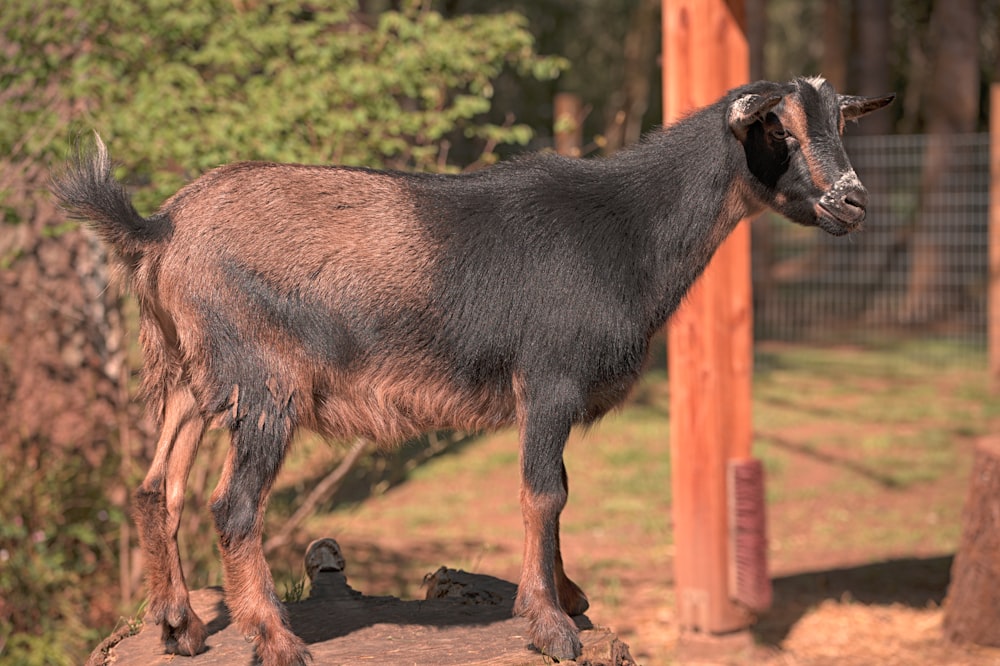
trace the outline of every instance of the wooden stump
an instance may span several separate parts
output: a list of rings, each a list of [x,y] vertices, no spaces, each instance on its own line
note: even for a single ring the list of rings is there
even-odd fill
[[[523,666],[553,663],[529,647],[527,619],[511,617],[516,585],[485,575],[474,574],[443,568],[425,578],[428,590],[426,600],[405,601],[392,597],[370,597],[350,588],[344,573],[344,561],[333,539],[314,541],[305,560],[312,584],[309,599],[287,604],[293,630],[306,642],[316,664],[394,664],[446,666],[456,665]],[[88,665],[145,666],[168,664],[175,666],[216,666],[252,663],[252,648],[230,623],[221,588],[209,588],[191,592],[192,606],[209,628],[206,651],[190,659],[164,655],[159,626],[145,625],[138,634],[107,641],[92,654]],[[627,647],[609,629],[592,626],[585,616],[576,618],[585,652],[575,663],[590,666],[635,666]]]
[[[950,584],[945,603],[943,627],[946,637],[955,642],[994,646],[1000,646],[1000,436],[981,441],[977,447],[969,490],[963,513],[963,529],[960,544],[953,563]]]

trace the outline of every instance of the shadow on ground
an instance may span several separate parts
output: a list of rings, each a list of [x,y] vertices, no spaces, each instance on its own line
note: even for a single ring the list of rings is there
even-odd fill
[[[357,504],[406,482],[415,468],[435,458],[458,454],[479,439],[478,434],[444,431],[440,431],[419,437],[394,447],[384,448],[369,446],[369,450],[347,475],[319,510],[328,511],[340,506]],[[334,469],[335,465],[328,468],[319,468],[312,474],[306,474],[295,486],[276,489],[269,499],[269,512],[275,515],[291,515],[301,498],[302,490],[314,488]]]
[[[870,605],[884,605],[899,604],[917,609],[941,604],[944,599],[950,577],[953,555],[925,559],[909,558],[883,561],[854,567],[796,574],[773,579],[774,601],[771,610],[761,618],[752,630],[757,642],[775,646],[780,645],[794,626],[805,614],[825,600],[832,600]]]

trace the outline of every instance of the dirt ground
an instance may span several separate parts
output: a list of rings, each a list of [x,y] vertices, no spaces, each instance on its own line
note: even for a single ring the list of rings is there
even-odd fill
[[[1000,649],[954,646],[943,639],[940,624],[953,553],[940,551],[940,541],[932,538],[901,553],[868,540],[859,546],[846,537],[838,546],[838,535],[816,540],[802,530],[803,521],[843,527],[843,536],[851,533],[852,516],[861,513],[873,520],[895,521],[903,514],[918,523],[901,529],[935,531],[936,521],[955,522],[964,496],[964,472],[933,483],[866,497],[863,503],[830,506],[829,496],[770,503],[771,569],[774,581],[774,607],[749,631],[718,637],[679,632],[676,620],[672,579],[672,546],[657,533],[628,523],[575,528],[588,513],[588,488],[571,485],[571,498],[563,519],[563,550],[568,572],[587,591],[592,603],[588,616],[593,623],[610,627],[631,647],[633,656],[644,666],[675,664],[853,665],[882,664],[1000,664]],[[352,586],[367,593],[419,598],[421,577],[441,565],[517,580],[520,565],[522,529],[517,502],[518,481],[508,468],[499,465],[494,472],[453,475],[444,491],[439,480],[420,475],[351,511],[340,511],[315,518],[295,550],[303,553],[307,537],[332,536],[339,541],[348,560],[346,573]],[[806,489],[831,482],[831,462],[803,453],[785,483]],[[503,456],[512,444],[506,436],[479,442],[469,456]],[[942,497],[954,497],[955,514],[938,516]]]

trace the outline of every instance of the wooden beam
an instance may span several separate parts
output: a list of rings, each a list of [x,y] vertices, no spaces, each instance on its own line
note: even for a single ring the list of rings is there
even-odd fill
[[[750,281],[749,225],[744,220],[723,245],[668,326],[668,359],[670,374],[670,426],[674,532],[676,548],[675,569],[679,623],[684,628],[719,633],[747,627],[750,619],[746,611],[732,602],[728,588],[728,534],[726,472],[728,459],[749,457],[751,445],[752,304]],[[743,0],[663,0],[664,122],[670,123],[692,109],[715,101],[724,91],[746,82],[749,72],[749,50],[744,30],[745,20]]]

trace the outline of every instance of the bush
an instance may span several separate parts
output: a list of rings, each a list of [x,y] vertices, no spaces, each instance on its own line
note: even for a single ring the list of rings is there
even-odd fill
[[[98,638],[117,611],[117,531],[125,516],[105,496],[106,479],[117,471],[117,457],[110,458],[96,468],[71,452],[40,446],[9,446],[4,447],[4,466],[0,473],[0,516],[0,592],[0,654],[16,664],[76,664]]]

